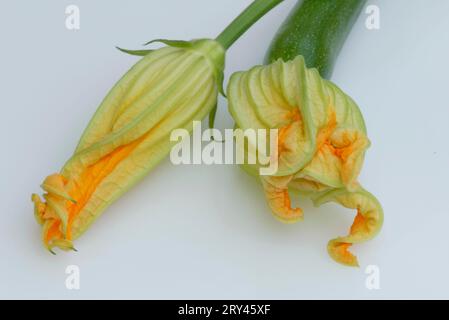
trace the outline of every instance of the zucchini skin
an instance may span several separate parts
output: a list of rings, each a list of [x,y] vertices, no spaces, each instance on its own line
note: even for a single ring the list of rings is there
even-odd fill
[[[300,0],[280,28],[272,42],[266,56],[265,62],[268,64],[280,59],[286,61],[294,59],[298,55],[304,56],[306,63],[309,68],[317,68],[323,78],[329,79],[332,75],[335,62],[354,24],[367,1],[363,0]]]

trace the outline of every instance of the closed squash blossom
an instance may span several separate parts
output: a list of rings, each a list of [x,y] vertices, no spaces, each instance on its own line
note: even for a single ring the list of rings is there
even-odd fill
[[[196,40],[191,42],[179,41],[163,41],[169,45],[149,53],[134,65],[112,89],[101,104],[84,132],[74,153],[59,173],[48,176],[42,184],[45,202],[36,194],[32,196],[35,206],[35,216],[38,222],[43,225],[43,242],[50,252],[54,246],[65,250],[73,249],[72,241],[81,235],[105,208],[140,180],[169,153],[173,143],[169,139],[171,131],[178,128],[192,129],[193,120],[201,120],[210,113],[216,104],[224,66],[225,49],[215,40]]]
[[[329,241],[328,248],[329,255],[338,262],[351,266],[358,265],[356,257],[347,250],[353,244],[365,241],[375,236],[381,228],[383,217],[382,208],[376,198],[361,187],[357,179],[363,163],[365,152],[370,144],[361,112],[355,102],[335,85],[329,81],[322,79],[316,69],[307,69],[302,55],[286,63],[279,60],[268,66],[258,66],[248,71],[235,73],[231,78],[228,88],[229,109],[239,129],[278,129],[277,153],[278,169],[275,174],[268,176],[259,175],[260,164],[242,166],[251,174],[259,176],[267,201],[275,217],[284,222],[294,222],[303,219],[302,209],[291,207],[289,191],[296,191],[306,194],[318,205],[330,201],[335,201],[348,208],[357,209],[357,215],[348,235]],[[265,150],[256,150],[259,154]]]

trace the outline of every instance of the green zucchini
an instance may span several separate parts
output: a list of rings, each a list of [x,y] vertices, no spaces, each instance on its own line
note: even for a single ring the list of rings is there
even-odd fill
[[[328,79],[331,77],[335,62],[342,48],[344,43],[367,0],[305,0],[299,1],[290,14],[277,33],[268,51],[265,62],[268,64],[280,59],[286,61],[294,59],[298,55],[303,55],[306,63],[309,68],[317,68],[321,76]]]

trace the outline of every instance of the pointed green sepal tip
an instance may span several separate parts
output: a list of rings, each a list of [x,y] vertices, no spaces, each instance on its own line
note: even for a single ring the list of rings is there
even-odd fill
[[[209,114],[208,122],[209,128],[209,129],[213,129],[215,125],[215,121],[217,109],[217,105],[215,105]]]
[[[218,107],[217,103],[214,108],[213,108],[209,114],[208,121],[209,129],[214,129],[215,127],[215,121],[217,110],[217,105]],[[211,136],[211,141],[220,142],[224,142],[224,139],[219,140],[215,138],[215,137],[212,133]]]
[[[219,92],[223,97],[227,98],[227,96],[224,89],[224,72],[222,71],[218,73],[217,79],[217,83]]]

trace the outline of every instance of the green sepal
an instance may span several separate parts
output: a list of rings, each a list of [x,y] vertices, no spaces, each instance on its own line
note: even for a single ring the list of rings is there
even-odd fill
[[[192,47],[192,43],[189,41],[179,40],[159,39],[155,39],[150,41],[143,44],[145,46],[149,45],[153,43],[159,42],[172,47],[181,48],[187,48]],[[145,56],[154,51],[154,50],[150,49],[140,50],[131,50],[118,47],[115,47],[119,50],[123,52],[131,55],[140,56]]]
[[[131,50],[118,47],[115,47],[119,50],[125,53],[136,56],[145,56],[154,51],[155,50]]]
[[[219,92],[224,98],[227,98],[227,96],[224,89],[224,72],[222,71],[220,71],[217,76],[217,84]]]
[[[143,44],[145,46],[149,45],[153,43],[159,42],[172,47],[181,48],[188,48],[192,47],[192,43],[191,41],[179,40],[159,39],[155,39],[153,40],[152,40]]]
[[[219,71],[217,77],[216,75],[217,86],[219,93],[225,98],[227,97],[224,91],[224,86],[223,88],[224,80],[224,73],[223,71]],[[213,129],[215,121],[217,109],[217,104],[216,104],[209,114],[208,124],[210,129]]]
[[[208,118],[208,124],[210,129],[213,129],[214,127],[216,114],[217,112],[217,105],[218,107],[217,103],[210,112]]]

